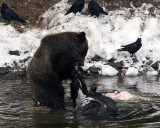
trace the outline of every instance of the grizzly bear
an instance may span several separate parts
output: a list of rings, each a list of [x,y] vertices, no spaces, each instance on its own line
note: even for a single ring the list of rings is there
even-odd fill
[[[35,53],[31,61],[28,66],[27,71],[27,77],[30,85],[31,91],[33,98],[36,102],[38,104],[42,106],[46,106],[51,108],[60,110],[61,109],[65,109],[64,102],[64,88],[62,85],[62,81],[67,79],[71,79],[73,83],[77,83],[77,81],[80,83],[76,84],[72,84],[71,94],[71,98],[72,98],[74,102],[77,97],[79,86],[81,82],[81,80],[83,85],[82,88],[83,92],[86,96],[88,93],[88,91],[86,86],[82,80],[77,76],[79,76],[76,67],[83,66],[84,64],[84,60],[88,50],[88,42],[86,38],[85,32],[64,32],[56,34],[50,35],[49,35],[43,38],[39,47]]]

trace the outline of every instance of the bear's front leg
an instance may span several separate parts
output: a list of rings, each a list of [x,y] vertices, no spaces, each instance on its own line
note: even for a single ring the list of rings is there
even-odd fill
[[[74,105],[73,106],[74,109],[76,106],[76,100],[78,96],[78,92],[80,85],[77,75],[77,71],[74,69],[73,69],[71,74],[72,76],[72,81],[70,85],[70,88],[71,92],[70,90],[72,100],[73,100]]]
[[[88,97],[89,96],[89,92],[88,91],[87,86],[82,78],[82,76],[78,71],[77,73],[77,77],[80,83],[80,87],[84,95],[86,95]]]
[[[78,72],[76,68],[74,69],[73,69],[71,74],[72,76],[72,83],[70,85],[71,95],[72,101],[73,99],[74,106],[73,106],[75,109],[76,105],[76,98],[78,97],[78,93],[79,87],[81,89],[84,95],[89,96],[89,95],[87,87],[82,78],[81,73]]]

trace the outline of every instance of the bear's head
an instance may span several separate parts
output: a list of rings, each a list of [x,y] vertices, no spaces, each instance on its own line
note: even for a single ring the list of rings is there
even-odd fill
[[[88,49],[88,41],[87,41],[85,32],[80,32],[78,36],[79,39],[78,44],[79,42],[78,47],[78,51],[83,61],[83,63],[86,55],[87,55]]]

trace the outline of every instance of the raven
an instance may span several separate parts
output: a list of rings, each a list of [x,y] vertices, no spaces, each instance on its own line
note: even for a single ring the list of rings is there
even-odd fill
[[[84,0],[77,0],[77,1],[73,3],[75,4],[73,4],[65,15],[66,15],[73,12],[75,15],[77,12],[81,12],[84,7]]]
[[[141,38],[138,38],[137,41],[127,45],[121,47],[124,47],[120,49],[117,50],[122,51],[127,51],[131,54],[133,55],[140,49],[142,45],[141,40]]]
[[[25,21],[23,19],[19,18],[19,16],[10,8],[4,3],[2,3],[1,8],[1,13],[2,17],[6,22],[7,20],[9,24],[12,20],[16,20],[22,22],[20,23],[25,23]]]
[[[92,16],[96,15],[94,16],[99,17],[100,13],[107,15],[109,14],[105,12],[101,6],[97,4],[94,0],[90,0],[92,1],[89,1],[88,8],[91,15]]]

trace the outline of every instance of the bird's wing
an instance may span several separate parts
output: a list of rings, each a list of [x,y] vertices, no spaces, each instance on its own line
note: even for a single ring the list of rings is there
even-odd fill
[[[11,8],[7,8],[5,11],[5,15],[8,16],[10,16],[12,18],[17,18],[18,16]]]
[[[74,14],[77,10],[77,8],[78,6],[76,1],[70,8],[66,14],[68,14],[72,12],[74,12]]]
[[[95,2],[94,3],[92,6],[93,9],[97,11],[97,13],[102,13],[108,15],[103,9],[100,5]]]
[[[103,12],[104,11],[102,7],[98,4],[95,2],[94,4],[94,8],[96,8],[96,10],[100,11],[98,12]]]
[[[139,45],[135,43],[133,44],[132,45],[133,48],[137,48],[138,46]]]
[[[1,14],[3,19],[6,20],[7,20],[5,13],[5,9],[3,8],[1,8]]]
[[[120,46],[123,47],[127,48],[131,47],[135,47],[135,43],[136,44],[134,41],[133,43],[129,43],[131,44]]]
[[[91,9],[98,10],[99,6],[95,1],[92,5],[93,6],[90,6]]]

